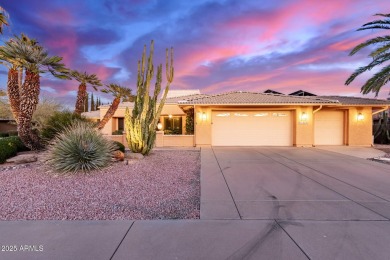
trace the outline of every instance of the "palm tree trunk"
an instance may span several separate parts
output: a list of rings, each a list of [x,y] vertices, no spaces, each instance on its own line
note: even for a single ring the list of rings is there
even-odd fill
[[[81,83],[79,86],[78,90],[77,99],[76,101],[74,113],[77,114],[81,115],[81,112],[82,114],[84,108],[84,104],[87,94],[86,89],[86,85],[85,83]]]
[[[13,116],[17,124],[19,123],[19,119],[20,101],[20,96],[18,80],[18,70],[11,68],[8,72],[7,91],[11,109]]]
[[[19,121],[18,130],[19,136],[26,147],[30,148],[32,150],[38,150],[42,148],[38,134],[32,130],[32,117],[37,105],[39,101],[40,85],[40,78],[39,74],[28,70],[26,70],[26,75],[24,83],[22,87],[22,91],[21,95],[20,104]]]
[[[107,111],[105,115],[101,121],[99,123],[98,128],[99,130],[103,128],[110,119],[112,118],[116,111],[120,103],[120,97],[116,97]]]

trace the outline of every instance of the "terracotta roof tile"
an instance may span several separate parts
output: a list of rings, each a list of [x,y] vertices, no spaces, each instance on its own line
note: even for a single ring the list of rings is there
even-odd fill
[[[178,100],[178,104],[231,104],[268,104],[339,104],[339,102],[334,100],[328,99],[324,99],[316,97],[307,97],[293,96],[272,94],[262,93],[248,92],[238,91],[236,92],[229,92],[220,94],[204,96],[205,97],[193,97],[195,98],[179,101]]]
[[[335,100],[339,101],[342,105],[382,105],[389,106],[390,104],[390,100],[375,99],[369,98],[356,97],[338,96],[317,96],[320,98],[326,99]]]

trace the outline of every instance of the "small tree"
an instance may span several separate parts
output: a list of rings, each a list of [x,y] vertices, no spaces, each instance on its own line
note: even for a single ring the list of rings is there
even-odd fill
[[[77,97],[75,107],[74,113],[81,114],[82,111],[83,113],[84,107],[84,103],[87,96],[87,84],[91,85],[96,91],[98,86],[102,86],[102,84],[95,74],[87,74],[86,72],[82,73],[77,71],[71,71],[71,76],[80,83],[78,89]]]
[[[153,148],[156,136],[156,127],[171,83],[172,83],[174,75],[173,60],[173,48],[171,48],[170,55],[170,59],[168,59],[169,52],[167,48],[166,53],[166,75],[167,81],[165,90],[157,110],[157,98],[161,91],[162,73],[162,63],[157,68],[157,72],[153,98],[149,94],[151,81],[154,76],[153,54],[154,52],[154,42],[151,40],[150,54],[146,63],[146,45],[144,46],[142,58],[138,63],[137,93],[133,110],[131,116],[128,108],[126,109],[125,116],[125,126],[127,142],[132,152],[136,153],[140,153],[147,156]]]
[[[185,112],[186,114],[186,134],[189,135],[193,135],[194,133],[194,108],[190,108]]]
[[[89,110],[94,111],[95,111],[95,105],[93,93],[91,95],[91,106],[90,104],[91,109]]]
[[[99,123],[98,125],[98,129],[102,129],[111,118],[112,118],[116,111],[120,103],[121,98],[123,97],[130,96],[131,94],[131,89],[127,88],[114,84],[110,84],[106,86],[106,89],[100,90],[104,93],[111,93],[114,97],[114,99],[112,103],[103,118]],[[96,103],[100,103],[100,99],[99,101]]]

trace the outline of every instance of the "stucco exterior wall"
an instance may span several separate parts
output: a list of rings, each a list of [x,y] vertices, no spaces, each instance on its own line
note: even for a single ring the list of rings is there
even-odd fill
[[[194,115],[195,127],[195,137],[196,135],[195,141],[196,145],[211,145],[211,109],[207,107],[195,107]],[[202,117],[203,113],[205,113],[206,117],[204,120]]]
[[[373,141],[372,134],[372,107],[350,107],[348,113],[348,127],[347,144],[351,146],[368,146],[372,145]],[[361,120],[358,120],[358,114],[361,113],[365,117]]]
[[[313,133],[314,129],[313,124],[313,120],[314,116],[313,111],[313,107],[309,106],[310,107],[297,107],[293,112],[293,120],[294,118],[293,127],[293,145],[299,147],[307,147],[313,145],[314,137]]]

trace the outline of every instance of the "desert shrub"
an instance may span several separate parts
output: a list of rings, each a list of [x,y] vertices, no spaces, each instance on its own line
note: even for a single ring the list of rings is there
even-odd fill
[[[13,141],[8,138],[3,138],[1,139],[0,140],[0,162],[1,164],[5,162],[8,158],[15,156],[17,153],[17,146]]]
[[[48,141],[52,140],[55,136],[61,132],[66,128],[72,125],[73,123],[81,121],[85,122],[89,121],[86,117],[82,116],[79,115],[69,111],[62,111],[60,112],[55,112],[45,123],[41,130],[41,134],[42,138],[46,141]]]
[[[117,148],[113,142],[103,137],[103,135],[89,122],[79,121],[64,129],[64,131],[56,136],[48,147],[47,156],[47,164],[51,166],[57,173],[75,173],[80,171],[85,173],[95,169],[100,169],[107,166],[111,161],[111,155]]]
[[[10,137],[13,136],[18,136],[18,132],[16,131],[9,131],[8,134]]]
[[[17,148],[17,152],[25,151],[29,151],[30,149],[26,147],[19,137],[17,136],[10,136],[6,138],[8,140],[13,143],[16,147]]]
[[[123,152],[124,154],[125,152],[125,146],[121,143],[117,141],[113,141],[114,144],[118,147],[117,150],[119,150]]]

